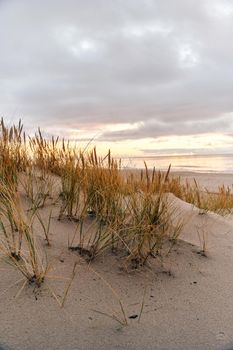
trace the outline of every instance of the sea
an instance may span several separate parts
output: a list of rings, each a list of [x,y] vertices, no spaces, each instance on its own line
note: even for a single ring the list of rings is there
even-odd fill
[[[183,155],[161,156],[139,157],[121,158],[122,167],[126,169],[140,169],[144,168],[144,160],[146,163],[148,168],[152,170],[155,166],[155,169],[164,171],[168,168],[171,163],[171,170],[175,172],[186,172],[213,173],[224,173],[233,174],[233,154],[226,154],[224,155]]]

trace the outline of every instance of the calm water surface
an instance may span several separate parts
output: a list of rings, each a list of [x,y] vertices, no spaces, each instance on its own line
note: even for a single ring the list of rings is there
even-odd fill
[[[143,157],[122,158],[122,164],[124,168],[144,168],[144,160],[146,161],[147,165],[150,169],[154,167],[161,170],[166,170],[170,163],[173,171],[185,171],[217,173],[223,172],[226,173],[233,173],[233,155],[184,155],[180,156],[161,156],[149,157],[141,158]]]

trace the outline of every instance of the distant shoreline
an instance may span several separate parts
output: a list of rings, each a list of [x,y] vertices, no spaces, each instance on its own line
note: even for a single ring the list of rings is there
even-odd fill
[[[167,154],[150,155],[138,156],[130,156],[114,157],[117,159],[139,159],[156,158],[175,158],[180,157],[178,158],[193,157],[233,157],[233,153],[225,153],[227,154],[221,153],[223,154],[169,154],[171,155]]]
[[[187,181],[191,182],[195,179],[201,187],[210,190],[214,190],[214,191],[218,189],[218,187],[223,185],[227,187],[232,187],[233,185],[233,174],[224,172],[214,173],[215,172],[208,173],[210,172],[204,172],[182,171],[172,171],[171,169],[170,175],[173,176],[178,176],[185,181],[187,180]],[[140,173],[142,169],[122,169],[122,172],[136,174],[140,175]],[[162,174],[163,173],[167,172],[165,170],[161,170]]]
[[[233,170],[232,172],[222,171],[201,171],[202,170],[198,171],[189,170],[191,171],[185,170],[176,170],[171,168],[170,173],[174,175],[181,175],[185,176],[186,174],[189,175],[220,175],[233,176]],[[122,171],[140,171],[146,168],[141,167],[143,168],[135,168],[125,167],[127,168],[122,168]],[[166,169],[156,169],[158,172],[159,170],[164,173],[166,172]],[[149,171],[152,171],[154,169],[149,169]]]
[[[233,155],[228,154],[226,155],[196,155],[168,156],[134,157],[130,157],[121,158],[122,167],[129,170],[136,169],[142,169],[145,167],[144,162],[147,164],[148,169],[152,169],[155,167],[156,170],[166,171],[171,163],[171,172],[192,172],[196,173],[225,174],[233,174]]]

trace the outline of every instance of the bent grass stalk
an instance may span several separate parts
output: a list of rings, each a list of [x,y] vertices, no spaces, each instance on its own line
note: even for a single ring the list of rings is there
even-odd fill
[[[38,211],[38,210],[34,213],[34,217],[38,217],[37,218],[43,230],[44,235],[48,246],[51,246],[51,242],[49,237],[50,231],[50,227],[52,215],[53,209],[51,209],[49,215],[47,222],[47,224],[44,223],[45,219],[43,219]]]
[[[113,313],[103,312],[105,311],[97,310],[93,309],[93,311],[100,314],[110,318],[118,322],[122,326],[127,326],[128,324],[128,322],[124,305],[119,296],[115,290],[106,279],[105,279],[89,265],[89,269],[97,276],[101,279],[104,284],[106,285],[113,295],[114,297],[117,301],[119,305],[119,310],[118,312],[114,310],[113,309]]]

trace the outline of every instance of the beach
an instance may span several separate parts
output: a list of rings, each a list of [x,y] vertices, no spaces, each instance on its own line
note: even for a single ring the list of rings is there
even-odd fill
[[[0,350],[233,350],[233,50],[230,44],[233,34],[233,0],[139,0],[59,0],[35,1],[0,0],[0,112]]]
[[[73,234],[75,223],[65,220],[57,221],[58,208],[54,208],[51,223],[51,247],[47,248],[50,264],[48,275],[43,285],[38,289],[31,285],[26,284],[17,270],[2,261],[0,285],[1,294],[0,303],[0,346],[4,349],[20,350],[41,349],[165,349],[177,350],[182,349],[199,350],[208,349],[233,349],[233,299],[232,295],[233,285],[232,271],[233,261],[233,220],[231,215],[223,216],[211,212],[201,213],[199,209],[171,195],[170,200],[175,202],[181,216],[185,218],[185,223],[178,241],[169,255],[162,258],[151,259],[148,265],[136,270],[126,271],[119,256],[106,252],[91,263],[87,263],[78,253],[67,249],[68,239]],[[186,172],[179,175],[190,181],[194,176],[200,185],[214,191],[219,186],[223,184],[227,186],[233,183],[232,174],[199,174]],[[120,319],[127,317],[127,325],[122,325],[111,317],[114,308]],[[50,208],[46,206],[39,211],[44,221],[48,217]],[[69,287],[63,308],[60,307],[59,302],[67,289]],[[206,253],[201,255],[203,237],[206,242]],[[76,263],[75,273],[70,286],[72,271]],[[41,235],[40,239],[43,245],[44,239]]]

